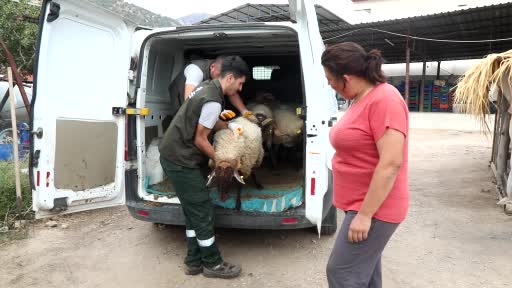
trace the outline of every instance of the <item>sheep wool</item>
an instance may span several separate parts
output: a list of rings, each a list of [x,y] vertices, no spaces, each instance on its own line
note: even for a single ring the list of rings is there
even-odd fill
[[[153,185],[161,182],[164,180],[165,176],[163,169],[160,163],[160,154],[158,148],[161,138],[156,138],[151,141],[146,153],[145,166],[146,176],[149,176],[149,185]]]
[[[273,118],[273,114],[271,109],[266,105],[265,104],[251,103],[252,104],[248,104],[247,107],[250,111],[251,110],[254,115],[261,114],[267,117],[268,118]]]
[[[274,120],[276,128],[274,132],[273,143],[276,144],[281,144],[285,146],[290,147],[294,146],[296,143],[300,141],[300,135],[302,135],[302,130],[304,125],[304,121],[296,115],[295,111],[293,111],[293,107],[289,107],[284,105],[280,105],[282,106],[273,110]]]
[[[234,119],[233,122],[241,125],[244,131],[241,135],[236,135],[229,129],[224,129],[217,132],[214,137],[215,162],[217,163],[227,161],[225,162],[236,163],[237,167],[232,167],[238,169],[241,175],[248,177],[251,173],[252,168],[260,166],[263,159],[264,152],[262,145],[262,136],[260,127],[246,119],[242,117]]]

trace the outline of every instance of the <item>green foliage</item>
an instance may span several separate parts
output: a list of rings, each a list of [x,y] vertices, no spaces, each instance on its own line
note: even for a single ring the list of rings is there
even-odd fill
[[[0,37],[6,44],[8,48],[14,56],[17,65],[20,72],[32,73],[32,70],[38,26],[37,23],[32,23],[37,20],[40,10],[39,6],[29,4],[27,0],[20,0],[16,2],[11,0],[0,0]],[[8,67],[5,56],[4,51],[0,49],[0,66]]]
[[[0,161],[0,227],[5,224],[12,225],[14,218],[22,218],[31,210],[32,197],[30,184],[28,175],[20,172],[23,203],[23,212],[25,215],[19,215],[15,213],[16,209],[16,194],[14,168],[14,163],[11,161]],[[22,169],[28,167],[28,159],[20,163]]]

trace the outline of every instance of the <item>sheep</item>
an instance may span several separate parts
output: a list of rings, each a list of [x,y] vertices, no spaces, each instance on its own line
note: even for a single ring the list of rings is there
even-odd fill
[[[293,147],[301,141],[301,137],[303,132],[304,121],[298,117],[292,106],[288,105],[279,105],[281,106],[273,110],[273,114],[275,126],[273,139],[273,143],[278,145],[281,144],[287,147]]]
[[[251,103],[247,105],[248,109],[252,111],[259,123],[259,125],[262,129],[262,141],[265,147],[269,152],[272,144],[272,139],[274,131],[273,132],[274,127],[273,122],[273,114],[271,108],[265,104]]]
[[[146,174],[149,178],[149,182],[148,185],[153,185],[161,182],[164,180],[165,176],[163,169],[160,163],[160,154],[158,148],[160,142],[160,138],[154,138],[151,142],[146,152],[146,156],[145,167]]]
[[[221,200],[225,201],[227,197],[227,193],[233,178],[242,184],[245,184],[244,178],[248,178],[251,175],[252,169],[260,166],[262,162],[264,153],[262,141],[261,127],[242,117],[238,117],[232,121],[242,126],[244,132],[239,135],[228,129],[224,129],[215,133],[213,143],[215,154],[214,162],[210,160],[210,165],[213,169],[208,178],[207,186],[209,186],[214,178],[216,178],[218,190],[221,194]],[[240,197],[241,187],[238,190],[236,209],[240,210],[241,206],[241,201]],[[258,188],[263,188],[257,182],[253,172],[252,174]]]
[[[292,105],[281,105],[272,111],[273,115],[274,125],[272,141],[271,157],[274,167],[277,166],[278,159],[279,151],[281,147],[285,149],[289,152],[298,154],[292,156],[292,160],[300,160],[300,155],[302,155],[301,147],[303,134],[304,120],[302,119],[296,114],[295,109]],[[301,166],[297,162],[297,167]]]

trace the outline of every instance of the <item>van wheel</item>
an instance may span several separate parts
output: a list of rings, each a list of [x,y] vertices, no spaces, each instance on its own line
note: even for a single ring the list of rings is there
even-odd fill
[[[331,206],[329,211],[322,223],[320,234],[323,235],[332,235],[336,233],[337,229],[337,209],[333,206]]]

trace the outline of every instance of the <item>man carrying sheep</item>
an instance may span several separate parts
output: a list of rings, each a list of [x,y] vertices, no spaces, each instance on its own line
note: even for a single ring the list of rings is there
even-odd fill
[[[191,93],[188,100],[182,105],[165,133],[159,148],[161,164],[165,172],[173,184],[185,215],[188,252],[185,261],[187,275],[196,275],[202,272],[204,276],[227,279],[237,277],[242,269],[237,265],[230,264],[224,261],[215,243],[214,222],[214,208],[211,202],[205,180],[200,169],[203,165],[207,165],[208,159],[214,160],[215,156],[214,149],[209,140],[210,132],[222,129],[230,129],[235,133],[244,133],[240,125],[219,120],[224,104],[224,96],[231,96],[241,91],[249,72],[247,65],[239,56],[228,56],[223,59],[221,67],[221,73],[218,79],[203,82]]]

